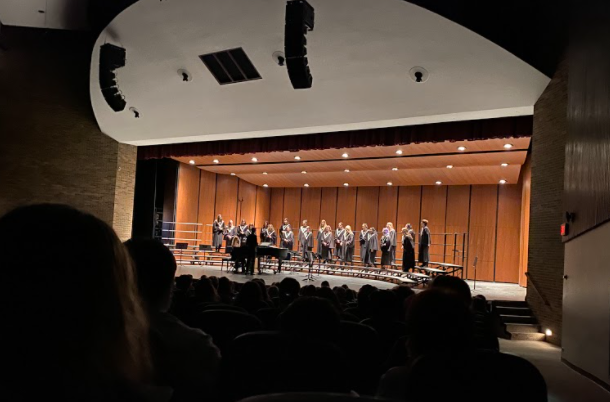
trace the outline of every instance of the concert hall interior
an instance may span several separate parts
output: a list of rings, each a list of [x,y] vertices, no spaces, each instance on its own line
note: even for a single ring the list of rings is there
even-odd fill
[[[469,400],[610,401],[610,179],[610,6],[607,1],[341,0],[0,0],[0,313],[7,325],[0,338],[1,387],[8,400],[27,400],[52,395],[54,399],[236,402],[333,401],[379,398],[408,401]]]

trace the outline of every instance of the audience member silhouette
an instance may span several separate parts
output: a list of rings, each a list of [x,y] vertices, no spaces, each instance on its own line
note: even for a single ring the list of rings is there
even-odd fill
[[[170,304],[172,287],[176,270],[176,261],[171,251],[159,241],[151,239],[132,239],[125,243],[135,264],[139,289],[147,310],[150,323],[153,342],[153,355],[156,369],[161,381],[174,389],[173,401],[195,401],[215,396],[215,388],[219,373],[220,354],[210,337],[201,330],[188,327],[175,317],[167,313]],[[212,283],[211,278],[201,278],[194,288],[199,301],[212,301],[218,297]]]
[[[149,387],[152,380],[152,365],[149,351],[148,324],[138,291],[129,254],[112,229],[98,218],[65,205],[43,204],[17,208],[0,218],[0,316],[3,320],[0,335],[0,387],[3,401],[53,400],[62,401],[146,401],[151,391],[158,399],[167,400],[172,392],[159,389],[152,391]],[[33,234],[45,240],[36,243],[33,250],[31,241]]]
[[[235,305],[244,309],[248,312],[252,314],[256,313],[260,309],[270,307],[263,301],[263,297],[260,285],[253,281],[251,281],[246,283],[242,286],[241,290],[237,296],[234,305]]]
[[[288,306],[284,312],[280,315],[279,320],[281,331],[293,337],[311,340],[332,341],[336,340],[339,333],[340,316],[338,311],[329,300],[316,297],[301,297]]]

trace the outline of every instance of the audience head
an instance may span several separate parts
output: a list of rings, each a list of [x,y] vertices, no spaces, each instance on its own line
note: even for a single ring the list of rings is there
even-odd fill
[[[233,292],[233,282],[231,282],[229,278],[223,276],[219,278],[218,283],[218,293],[221,294],[232,294]]]
[[[218,289],[219,282],[219,278],[215,276],[214,276],[209,277],[209,278],[212,284],[215,289]]]
[[[194,291],[196,300],[201,303],[214,303],[219,301],[219,296],[217,291],[215,287],[214,287],[209,277],[201,277],[194,287]]]
[[[326,287],[330,288],[330,286],[329,282],[325,280],[326,281],[324,281],[321,283],[321,287]]]
[[[185,292],[190,291],[193,283],[193,276],[188,274],[183,274],[176,278],[175,281],[176,289]]]
[[[147,307],[152,311],[165,311],[169,308],[174,280],[177,267],[175,258],[172,252],[162,243],[158,240],[154,239],[129,239],[125,244],[134,263],[137,276],[137,281],[140,294]]]
[[[270,299],[272,299],[279,298],[279,294],[280,292],[278,287],[274,285],[272,285],[267,289],[267,293]]]
[[[119,384],[146,382],[150,373],[147,319],[141,304],[131,260],[126,249],[110,226],[94,216],[64,205],[44,204],[17,208],[0,218],[0,315],[3,325],[0,336],[0,367],[3,373],[3,397],[7,400],[32,400],[51,395],[58,400],[84,400],[103,397]],[[24,275],[27,275],[27,291],[15,284],[24,282]],[[31,241],[33,234],[45,240],[34,242],[35,252]]]
[[[339,331],[340,317],[338,312],[330,301],[316,297],[304,297],[296,300],[287,307],[285,311],[281,314],[279,320],[281,330],[295,336],[310,339],[327,340],[331,341],[336,339]]]
[[[358,303],[358,307],[361,311],[366,312],[370,306],[370,296],[373,292],[377,291],[377,288],[371,285],[367,284],[362,286],[359,291],[357,297]]]
[[[470,288],[468,284],[460,278],[455,276],[444,275],[442,276],[438,276],[433,279],[430,285],[430,288],[439,289],[443,291],[452,293],[459,297],[467,306],[471,306],[472,298]]]
[[[397,320],[399,311],[398,299],[395,293],[389,290],[378,290],[370,294],[370,316],[375,319],[389,321]]]
[[[329,288],[331,287],[322,287],[316,289],[315,294],[316,297],[322,298],[330,301],[336,309],[340,310],[341,306],[338,299],[336,294]]]
[[[301,296],[308,297],[316,296],[315,295],[316,291],[316,287],[313,285],[307,285],[302,288],[301,289]]]
[[[279,297],[283,305],[287,305],[294,300],[299,297],[300,286],[300,282],[293,278],[284,278],[279,284],[279,289],[280,293]]]
[[[256,278],[258,279],[253,279],[252,282],[255,282],[259,287],[261,292],[261,296],[264,301],[269,301],[270,299],[268,294],[267,291],[264,280],[260,279]]]
[[[336,286],[332,289],[336,296],[339,303],[342,305],[346,304],[348,300],[347,299],[347,295],[348,291],[345,288]]]
[[[254,281],[250,281],[243,284],[242,288],[236,298],[236,302],[241,305],[247,305],[251,303],[263,301],[263,295],[259,283]]]
[[[432,288],[413,296],[407,314],[408,351],[413,359],[423,355],[458,355],[470,352],[473,346],[473,320],[469,309],[455,293]]]

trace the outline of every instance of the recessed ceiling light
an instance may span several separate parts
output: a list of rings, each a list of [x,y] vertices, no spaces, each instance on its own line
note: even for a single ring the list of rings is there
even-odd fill
[[[462,152],[466,150],[466,147],[462,146],[460,146],[456,149],[458,149],[458,151]]]
[[[230,173],[231,176],[235,176],[237,174],[233,173]]]
[[[254,156],[251,160],[253,161],[251,162],[256,162],[259,160],[255,157]]]
[[[453,165],[447,165],[446,168],[448,169],[452,169],[453,167]]]
[[[392,170],[393,171],[398,171],[398,168],[397,167],[393,167]]]
[[[349,169],[345,169],[344,172],[348,173],[351,171]]]
[[[551,335],[553,334],[551,329],[546,329],[545,331],[545,335],[549,336],[553,336]]]
[[[305,171],[300,172],[303,174],[304,174],[308,173]]]
[[[297,155],[297,156],[294,157],[295,160],[300,160],[301,158],[301,157]]]
[[[342,156],[344,158],[348,158],[349,156],[349,154],[347,153],[343,153]]]
[[[504,145],[504,148],[506,149],[510,149],[514,146],[512,144],[508,143]]]
[[[387,182],[388,187],[389,186],[392,186],[394,184],[391,182]]]
[[[189,164],[194,165],[195,165],[195,161],[194,160],[190,160],[189,163]]]
[[[508,165],[508,163],[503,163],[502,162],[501,167],[507,167]]]
[[[397,149],[396,154],[401,155],[403,154],[403,151],[402,150],[398,150]]]
[[[263,184],[263,187],[268,187],[268,184]]]
[[[266,172],[261,173],[264,175],[265,175],[269,174]]]
[[[342,184],[346,187],[350,185],[347,183]]]
[[[213,162],[214,163],[218,164],[219,162],[219,160],[218,159],[214,159]]]
[[[440,181],[436,181],[436,185],[440,185],[443,183]]]
[[[498,182],[501,184],[506,184],[507,181],[503,179],[502,179]]]
[[[305,187],[309,187],[309,184],[305,183],[304,186]]]

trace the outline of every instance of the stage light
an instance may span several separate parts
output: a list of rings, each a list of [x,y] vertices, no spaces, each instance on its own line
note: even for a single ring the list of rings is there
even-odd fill
[[[347,183],[342,184],[346,187],[347,187],[350,185]]]
[[[219,160],[218,159],[214,159],[213,162],[213,163],[218,164],[219,162]]]
[[[194,165],[195,165],[195,161],[194,160],[190,160],[189,163],[189,164]]]
[[[392,186],[394,184],[391,182],[387,182],[388,187],[389,186]]]
[[[514,146],[512,144],[508,143],[504,145],[504,148],[506,149],[510,149]]]
[[[503,163],[502,162],[501,167],[507,167],[508,165],[508,163]]]
[[[235,176],[237,174],[233,173],[230,173],[231,176]]]
[[[447,165],[446,168],[448,169],[452,169],[453,167],[453,165]]]
[[[402,155],[403,153],[403,151],[401,150],[397,150],[396,153],[398,155]]]
[[[259,160],[255,157],[254,157],[250,160],[253,162],[257,162]]]
[[[301,160],[301,157],[297,155],[297,156],[294,157],[295,160]]]
[[[458,149],[458,151],[462,152],[466,150],[466,147],[462,146],[460,146],[456,149]]]
[[[436,185],[440,185],[443,183],[440,181],[436,181]]]
[[[305,183],[304,186],[305,187],[309,187],[309,184]]]
[[[264,188],[268,187],[268,184],[263,184],[263,187],[266,187]]]
[[[344,172],[346,173],[350,173],[350,170],[349,169],[345,169]]]
[[[305,171],[300,172],[303,174],[304,174],[308,173]]]
[[[502,178],[499,182],[499,184],[506,184],[507,181],[503,179]]]
[[[266,172],[261,173],[264,175],[265,175],[269,174]]]
[[[392,168],[392,171],[398,171],[398,169],[399,168],[396,167]]]
[[[545,331],[545,335],[548,336],[552,336],[553,333],[552,332],[550,329],[546,329]]]
[[[343,153],[342,156],[344,158],[348,158],[349,156],[349,154],[345,153]]]

